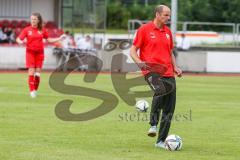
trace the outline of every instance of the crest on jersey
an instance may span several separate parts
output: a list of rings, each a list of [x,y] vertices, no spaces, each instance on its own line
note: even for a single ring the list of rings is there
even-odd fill
[[[170,39],[170,35],[166,33],[166,38],[169,39]]]
[[[151,39],[155,39],[156,37],[154,32],[150,32],[150,37]]]
[[[32,31],[28,31],[28,35],[32,35]]]

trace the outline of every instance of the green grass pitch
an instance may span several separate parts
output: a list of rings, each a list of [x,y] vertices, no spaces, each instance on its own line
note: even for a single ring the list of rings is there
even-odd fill
[[[61,94],[51,89],[48,82],[50,73],[43,73],[39,92],[39,96],[35,99],[30,99],[27,86],[27,74],[23,73],[0,73],[0,160],[155,160],[187,160],[191,159],[198,160],[202,159],[223,160],[237,160],[240,156],[240,135],[240,77],[191,76],[187,75],[180,79],[177,79],[177,104],[175,112],[175,116],[169,133],[179,135],[183,140],[183,147],[181,151],[172,152],[160,149],[156,149],[154,145],[156,138],[147,137],[146,133],[149,127],[148,122],[148,113],[138,113],[133,106],[129,106],[121,100],[114,90],[109,74],[101,74],[97,79],[95,83],[85,83],[83,80],[83,74],[73,74],[68,77],[67,83],[75,85],[88,87],[110,92],[119,98],[119,102],[117,108],[111,112],[103,116],[93,120],[81,122],[69,122],[63,121],[57,118],[54,112],[54,108],[58,102],[64,99],[70,99],[75,100],[70,110],[75,113],[80,113],[94,108],[102,101],[92,98]],[[147,97],[148,102],[151,102],[151,98]]]

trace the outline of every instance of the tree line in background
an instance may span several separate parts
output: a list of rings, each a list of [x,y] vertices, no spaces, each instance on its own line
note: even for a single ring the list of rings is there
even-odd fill
[[[240,0],[178,0],[178,21],[190,21],[211,22],[223,22],[240,23]],[[153,19],[153,12],[156,5],[161,4],[165,4],[171,7],[171,0],[107,0],[107,27],[110,28],[127,29],[127,24],[129,19],[150,20]]]

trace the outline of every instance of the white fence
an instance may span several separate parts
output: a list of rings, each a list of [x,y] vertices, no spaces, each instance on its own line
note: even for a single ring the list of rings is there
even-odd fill
[[[235,46],[239,45],[240,41],[240,24],[238,23],[226,23],[206,22],[178,22],[178,26],[179,25],[183,26],[177,31],[176,36],[176,37],[178,41],[179,34],[185,32],[187,39],[188,37],[191,41],[191,45],[212,44],[222,44],[235,45]],[[133,38],[134,35],[136,30],[139,26],[148,22],[150,21],[148,20],[143,20],[145,21],[137,20],[129,20],[128,23],[128,33],[130,38]],[[221,32],[211,31],[201,31],[197,30],[195,31],[189,30],[190,25],[191,26],[205,26],[216,27],[228,28],[229,32],[224,32],[224,28]],[[190,35],[195,34],[195,37]]]
[[[240,52],[236,49],[225,49],[219,48],[214,51],[206,49],[203,51],[202,49],[194,50],[190,50],[186,52],[178,52],[177,62],[180,67],[185,71],[192,72],[213,72],[236,73],[240,73],[240,63],[238,63],[240,56]],[[98,53],[97,57],[101,59],[103,64],[101,71],[110,71],[112,66],[110,65],[116,65],[118,71],[126,72],[131,71],[131,68],[128,68],[126,64],[129,63],[134,63],[129,55],[129,49],[125,49],[123,50],[118,47],[116,50],[109,51],[101,50]],[[0,47],[0,69],[20,69],[25,68],[25,47]],[[48,48],[48,46],[45,50],[45,59],[43,69],[49,70],[56,69],[58,66],[59,59],[53,52],[53,48]],[[113,56],[122,55],[117,61],[116,63],[112,64]],[[125,60],[124,55],[126,58]]]
[[[20,69],[25,68],[25,48],[23,47],[13,47],[1,46],[0,49],[0,69]],[[51,48],[45,48],[45,58],[43,68],[46,69],[55,69],[57,66],[57,59],[55,55],[53,55],[53,49]]]

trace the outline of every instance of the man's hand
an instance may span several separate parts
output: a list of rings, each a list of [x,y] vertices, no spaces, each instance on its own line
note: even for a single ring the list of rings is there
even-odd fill
[[[137,64],[141,70],[149,70],[150,69],[150,65],[149,67],[145,62],[139,62],[141,63],[137,63]]]
[[[181,77],[182,75],[182,70],[178,67],[174,67],[174,72],[178,75],[176,76]]]
[[[66,34],[63,34],[60,36],[60,40],[64,40],[66,38]]]

